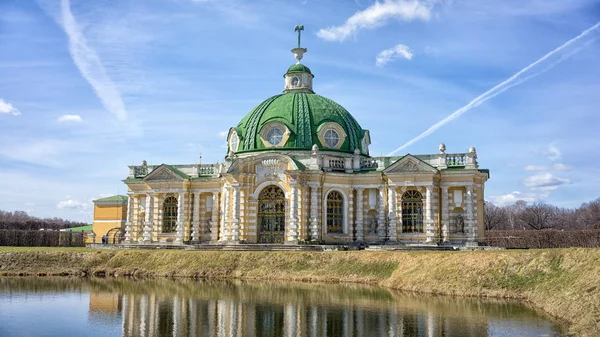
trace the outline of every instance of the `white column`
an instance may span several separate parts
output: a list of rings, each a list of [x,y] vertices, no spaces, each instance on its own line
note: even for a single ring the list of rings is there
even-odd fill
[[[238,238],[241,240],[247,240],[246,209],[246,203],[245,193],[244,191],[240,191],[239,200],[239,233],[240,237]]]
[[[467,231],[468,241],[471,242],[475,241],[476,234],[476,230],[474,218],[473,205],[473,190],[472,186],[466,186],[466,205],[467,217],[466,221],[467,225]]]
[[[398,229],[396,234],[404,232],[402,227],[403,225],[403,220],[402,215],[403,217],[402,208],[402,198],[404,193],[404,189],[403,187],[399,187],[399,193],[400,197],[396,196],[397,203],[396,204],[396,213],[398,216],[396,220],[396,225]]]
[[[212,199],[213,197],[213,205],[211,221],[211,241],[216,242],[219,238],[219,213],[221,209],[220,210],[219,196],[219,192],[213,192]]]
[[[425,213],[425,220],[426,238],[426,242],[434,242],[434,229],[432,213],[432,202],[433,186],[429,184],[426,188],[426,192]]]
[[[132,234],[132,230],[131,217],[133,205],[133,200],[131,195],[128,196],[127,212],[126,217],[125,234],[125,238],[124,243],[131,243]]]
[[[239,218],[240,206],[240,196],[239,185],[234,185],[233,190],[233,203],[231,227],[231,241],[236,242],[234,243],[239,243],[240,232],[240,228],[239,224],[240,220]]]
[[[287,242],[293,243],[297,243],[298,239],[298,209],[299,205],[298,200],[298,187],[296,183],[291,186],[290,205],[290,224],[289,237]]]
[[[199,229],[200,221],[200,202],[201,192],[197,192],[193,194],[194,198],[193,207],[192,234],[192,243],[196,243],[199,241],[199,237],[200,227]]]
[[[152,211],[153,207],[152,206],[153,196],[148,194],[147,194],[145,198],[145,213],[143,233],[143,242],[146,243],[150,243],[152,240],[151,234],[153,221],[152,220]]]
[[[319,222],[318,214],[319,200],[319,196],[318,191],[319,187],[313,186],[311,189],[311,202],[310,219],[311,217],[310,238],[312,240],[319,240],[318,222]]]
[[[224,186],[222,196],[223,194],[222,202],[223,204],[222,211],[223,209],[222,224],[220,231],[220,235],[219,241],[225,242],[228,240],[229,234],[229,198],[229,191],[227,187],[225,187]]]
[[[178,244],[182,244],[183,240],[183,214],[184,209],[183,205],[185,200],[184,193],[179,193],[178,196],[178,201],[176,229],[176,237],[174,241],[174,243]]]
[[[384,187],[380,187],[378,188],[379,196],[378,200],[379,204],[379,210],[378,227],[377,227],[379,239],[381,241],[385,241],[386,236],[385,219],[385,189]]]
[[[364,189],[360,188],[357,188],[356,191],[357,196],[356,197],[356,240],[359,241],[364,241],[363,215],[363,193]]]
[[[149,224],[151,229],[151,233],[150,240],[152,239],[152,236],[157,235],[161,232],[162,224],[162,220],[163,202],[165,198],[163,194],[158,194],[153,196],[154,211],[153,212],[153,220],[151,224]]]
[[[441,200],[442,222],[441,220],[442,226],[442,238],[443,242],[448,242],[449,236],[449,225],[448,202],[448,186],[441,186],[441,191],[442,193]]]
[[[390,187],[388,190],[388,217],[389,221],[388,230],[388,239],[393,242],[397,241],[396,224],[396,198],[395,187]]]

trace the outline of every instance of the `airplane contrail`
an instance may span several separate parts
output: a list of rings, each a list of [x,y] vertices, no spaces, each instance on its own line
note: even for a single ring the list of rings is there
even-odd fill
[[[70,0],[61,0],[61,20],[63,28],[69,40],[69,51],[74,62],[81,74],[91,86],[107,111],[115,115],[118,119],[123,120],[127,119],[127,112],[120,93],[116,86],[107,74],[97,53],[88,45],[86,40],[70,9]]]
[[[433,125],[418,136],[412,139],[403,145],[386,155],[391,156],[434,132],[436,130],[447,123],[457,118],[466,112],[514,86],[522,83],[529,79],[534,77],[548,70],[578,52],[583,48],[579,48],[558,60],[543,70],[526,77],[517,81],[518,77],[555,54],[563,50],[587,35],[596,29],[600,27],[600,21],[595,24],[578,35],[545,55],[516,73],[507,79],[480,95],[467,104]],[[587,42],[585,46],[590,45]]]

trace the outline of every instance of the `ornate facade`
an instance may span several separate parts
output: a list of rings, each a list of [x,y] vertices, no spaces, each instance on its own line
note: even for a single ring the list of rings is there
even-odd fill
[[[386,244],[422,243],[433,244],[474,244],[483,238],[483,214],[484,186],[490,171],[479,168],[475,147],[464,153],[447,153],[443,143],[436,154],[375,157],[369,156],[370,132],[362,128],[350,113],[337,103],[313,92],[313,72],[299,61],[307,49],[299,47],[292,50],[299,62],[290,67],[284,76],[284,93],[269,98],[256,107],[228,132],[228,154],[223,163],[191,165],[143,165],[129,167],[129,175],[124,181],[128,188],[129,201],[124,235],[126,243],[155,244],[198,244],[275,243],[296,244],[306,242],[331,244],[359,242]]]

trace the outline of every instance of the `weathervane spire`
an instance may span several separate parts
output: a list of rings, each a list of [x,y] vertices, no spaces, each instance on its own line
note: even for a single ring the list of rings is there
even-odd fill
[[[298,32],[298,44],[297,48],[301,48],[301,31],[305,30],[303,25],[296,25],[293,30]]]
[[[291,50],[294,54],[298,64],[299,64],[303,56],[303,54],[307,52],[307,49],[301,47],[301,31],[305,30],[303,25],[296,25],[293,30],[298,32],[298,47],[294,48]]]

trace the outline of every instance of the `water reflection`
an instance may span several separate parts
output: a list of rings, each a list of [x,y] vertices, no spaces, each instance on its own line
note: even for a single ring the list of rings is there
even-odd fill
[[[147,336],[307,336],[425,336],[429,337],[512,336],[561,336],[561,328],[523,305],[495,300],[478,300],[411,294],[389,291],[385,289],[358,285],[284,284],[280,283],[215,282],[180,280],[52,279],[0,278],[0,325],[17,323],[5,321],[6,303],[20,305],[25,293],[29,299],[74,294],[88,299],[87,335],[94,335],[93,331],[102,330],[96,335]],[[0,329],[0,334],[10,337],[10,332]],[[45,301],[41,300],[38,306],[43,306]]]

